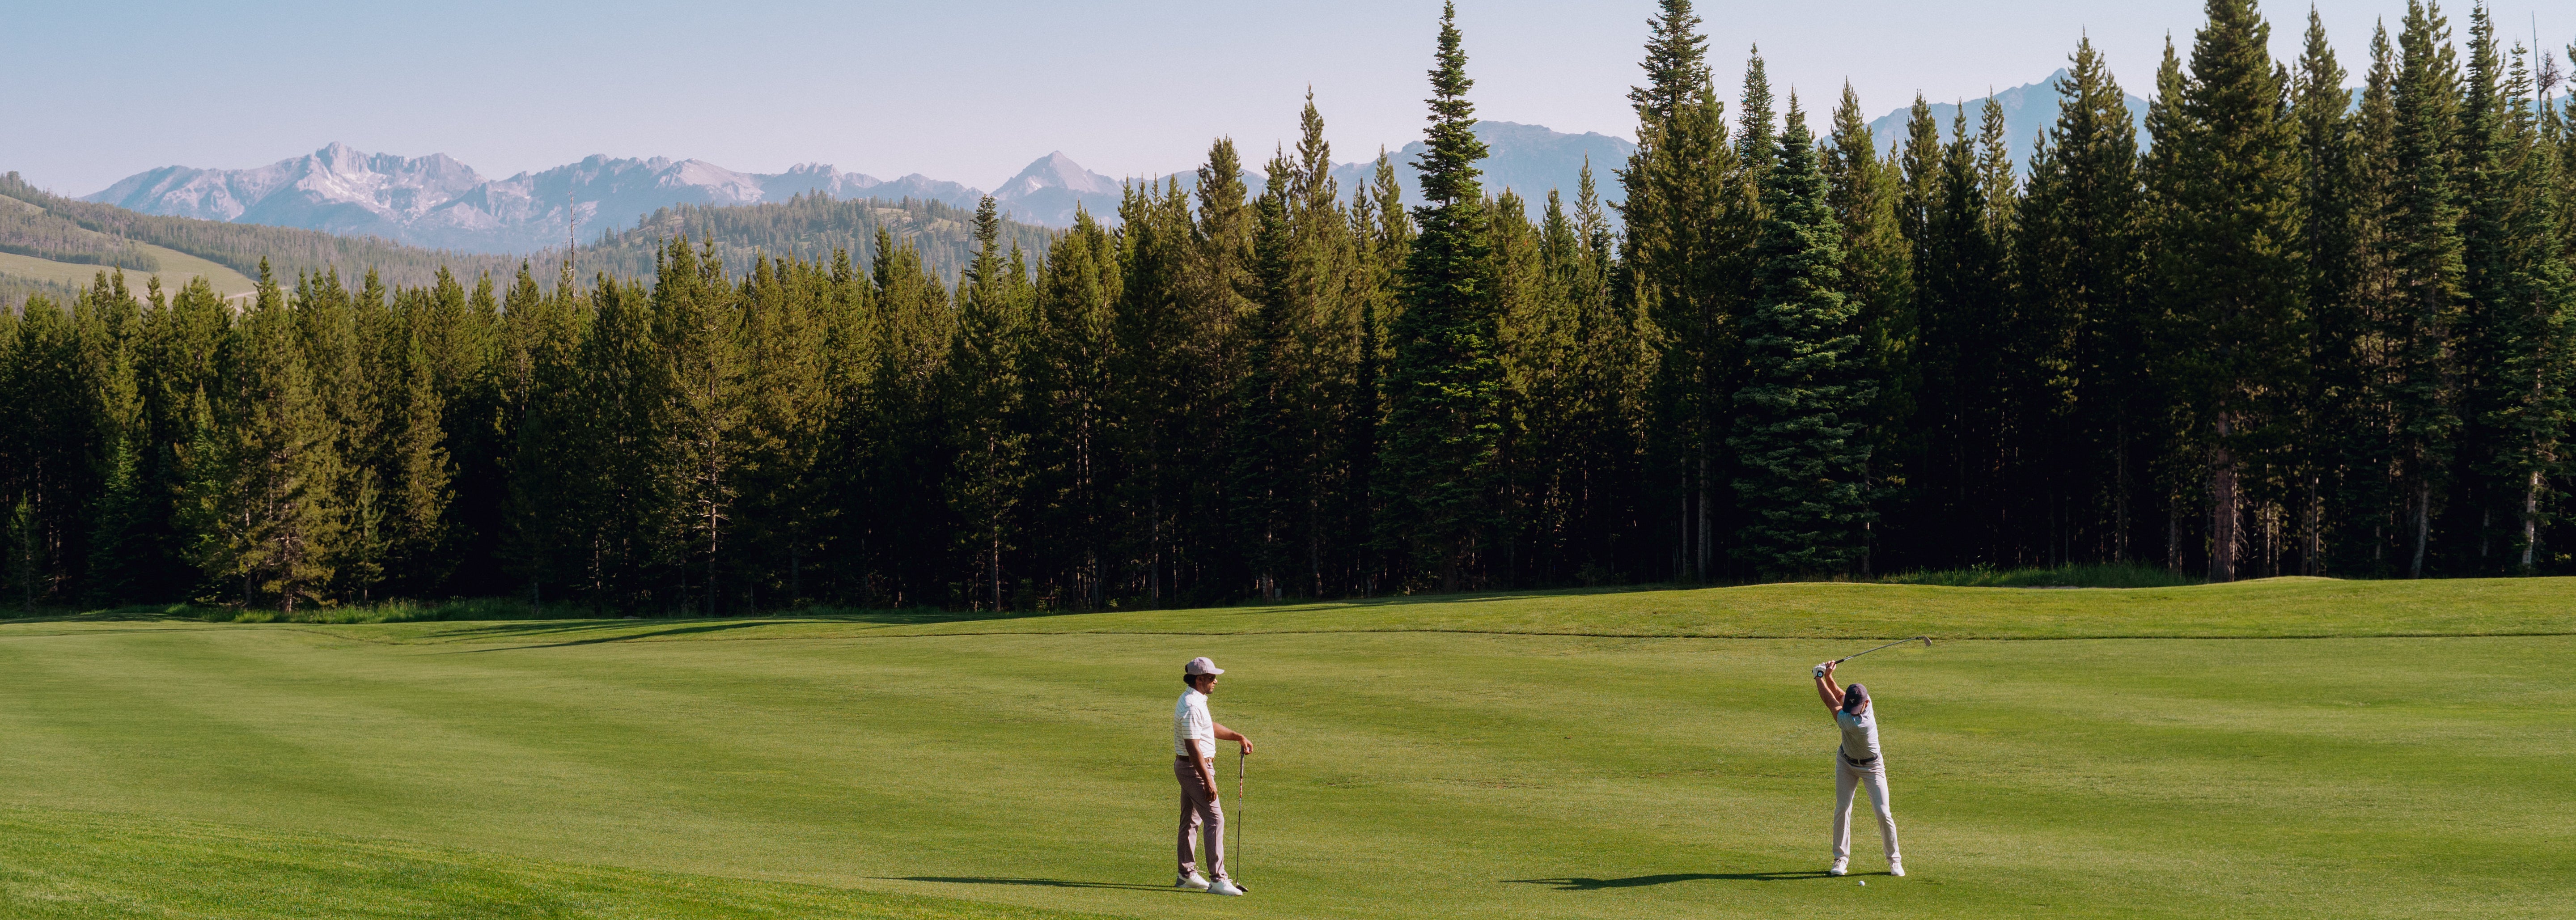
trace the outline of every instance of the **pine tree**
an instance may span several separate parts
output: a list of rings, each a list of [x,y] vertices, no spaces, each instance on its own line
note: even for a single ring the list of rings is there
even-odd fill
[[[1007,599],[1004,554],[1015,546],[1014,518],[1023,485],[1027,437],[1022,427],[1023,353],[1027,324],[1026,275],[999,253],[999,221],[993,201],[987,196],[976,213],[978,253],[961,280],[958,320],[941,390],[948,408],[955,462],[945,489],[952,512],[963,525],[958,534],[962,546],[975,561],[976,585],[966,598],[975,609],[1003,610]]]
[[[1625,283],[1618,291],[1652,322],[1649,338],[1657,346],[1651,474],[1661,494],[1678,513],[1669,519],[1670,571],[1674,579],[1705,579],[1712,575],[1717,482],[1711,472],[1724,433],[1719,422],[1729,385],[1731,317],[1741,279],[1729,273],[1739,265],[1740,242],[1728,235],[1735,222],[1715,219],[1732,205],[1743,218],[1742,159],[1729,143],[1723,103],[1717,101],[1697,17],[1688,0],[1666,0],[1652,25],[1644,65],[1650,82],[1628,94],[1639,119],[1637,148],[1618,176],[1625,189]],[[1748,90],[1765,85],[1748,79]]]
[[[2130,559],[2145,442],[2157,413],[2148,378],[2146,317],[2134,292],[2141,268],[2136,237],[2139,189],[2135,129],[2123,92],[2087,38],[2070,57],[2070,67],[2055,88],[2065,101],[2032,162],[2027,197],[2017,212],[2014,270],[2019,278],[2028,393],[2037,401],[2029,415],[2033,471],[2050,495],[2051,557],[2061,561]]]
[[[2166,130],[2155,137],[2162,194],[2157,256],[2168,323],[2158,350],[2172,359],[2165,372],[2186,427],[2176,435],[2197,457],[2210,511],[2205,535],[2212,580],[2237,579],[2247,540],[2242,526],[2249,503],[2246,491],[2288,434],[2286,396],[2300,392],[2308,336],[2300,240],[2298,126],[2289,116],[2286,72],[2271,61],[2267,48],[2270,29],[2250,0],[2209,0],[2209,22],[2196,34],[2189,77],[2153,124]]]
[[[1229,512],[1234,516],[1232,542],[1242,548],[1256,594],[1266,601],[1283,597],[1279,575],[1291,565],[1293,506],[1303,491],[1299,486],[1306,454],[1296,413],[1292,348],[1301,306],[1290,185],[1299,168],[1281,152],[1269,162],[1267,186],[1254,204],[1253,253],[1245,293],[1256,305],[1241,329],[1246,349],[1244,372],[1234,383],[1233,414],[1226,435]]]
[[[708,616],[717,616],[731,599],[722,578],[740,483],[734,481],[742,458],[741,430],[747,418],[746,368],[741,351],[739,305],[712,246],[703,243],[695,253],[684,239],[670,243],[651,298],[656,350],[666,365],[671,464],[664,472],[680,513],[672,532],[686,536],[671,551],[682,562],[680,603],[689,606],[687,561],[703,565],[702,600],[697,606]]]
[[[2474,404],[2491,445],[2477,465],[2508,561],[2494,569],[2530,575],[2540,563],[2543,533],[2553,521],[2551,494],[2566,473],[2565,443],[2576,414],[2569,387],[2576,384],[2576,282],[2560,240],[2557,171],[2563,168],[2544,134],[2533,78],[2516,46],[2505,81],[2483,103],[2472,103],[2494,121],[2485,139],[2490,147],[2469,208],[2475,229],[2468,242],[2487,250],[2470,275],[2481,334],[2479,393]],[[2473,52],[2489,73],[2496,64],[2492,27],[2481,9]]]
[[[1866,480],[1873,511],[1889,500],[1908,479],[1899,448],[1914,410],[1916,337],[1911,246],[1904,231],[1900,207],[1905,185],[1893,158],[1882,159],[1855,92],[1847,81],[1833,115],[1832,146],[1823,159],[1829,202],[1842,233],[1841,291],[1858,317],[1861,339],[1858,356],[1876,398],[1857,420],[1871,453]],[[1860,575],[1872,574],[1872,554],[1864,553],[1858,566]],[[1876,520],[1864,524],[1874,531]]]
[[[2294,71],[2293,118],[2298,126],[2303,169],[2300,206],[2305,213],[2303,247],[2308,264],[2307,302],[2315,324],[2313,364],[2300,415],[2302,448],[2295,457],[2294,487],[2302,493],[2299,533],[2300,575],[2321,575],[2328,571],[2328,546],[2344,542],[2345,535],[2328,531],[2342,520],[2331,510],[2358,471],[2352,461],[2355,441],[2364,417],[2356,408],[2364,386],[2359,357],[2370,322],[2356,296],[2362,262],[2356,250],[2358,173],[2362,163],[2354,140],[2358,120],[2348,113],[2352,100],[2344,84],[2347,75],[2326,39],[2321,16],[2311,9],[2302,57]]]
[[[1141,593],[1148,603],[1161,604],[1178,589],[1183,568],[1178,523],[1184,511],[1179,490],[1188,478],[1186,443],[1192,433],[1183,423],[1196,332],[1185,294],[1197,247],[1187,196],[1174,181],[1159,188],[1132,188],[1121,204],[1120,267],[1122,297],[1115,319],[1114,379],[1120,383],[1111,402],[1119,453],[1128,465],[1119,493],[1121,554],[1138,562]]]
[[[2436,505],[2453,478],[2453,439],[2460,426],[2455,366],[2455,328],[2462,305],[2465,265],[2460,229],[2461,211],[2457,181],[2461,93],[2456,54],[2450,42],[2447,21],[2437,6],[2413,0],[2399,38],[2399,69],[2392,89],[2395,129],[2391,161],[2392,190],[2388,231],[2399,312],[2389,318],[2394,367],[2390,397],[2395,412],[2408,548],[2407,577],[2423,576],[2431,544]]]
[[[1389,410],[1381,462],[1389,517],[1380,524],[1385,543],[1403,547],[1443,590],[1456,590],[1472,578],[1481,539],[1493,522],[1501,376],[1494,352],[1496,335],[1487,223],[1476,165],[1487,149],[1471,130],[1475,122],[1460,35],[1454,24],[1454,3],[1445,6],[1432,81],[1431,123],[1424,152],[1416,164],[1425,205],[1412,212],[1422,231],[1413,241],[1402,272],[1403,310],[1391,327],[1394,358],[1386,382]]]
[[[189,506],[183,503],[201,469],[189,459],[209,420],[205,394],[218,386],[215,356],[228,334],[235,314],[201,276],[165,298],[156,278],[151,285],[137,350],[137,386],[142,403],[142,441],[137,464],[138,489],[145,498],[131,553],[124,563],[133,574],[138,597],[165,601],[197,596],[210,577],[190,563],[195,532],[182,521]]]
[[[1854,573],[1867,550],[1866,525],[1873,519],[1866,482],[1869,448],[1863,416],[1875,397],[1863,356],[1857,311],[1841,291],[1842,229],[1833,216],[1816,150],[1793,93],[1773,161],[1762,182],[1765,219],[1756,251],[1759,292],[1743,328],[1749,383],[1734,395],[1735,429],[1729,443],[1743,470],[1734,487],[1748,514],[1738,553],[1756,570],[1772,577]]]
[[[1054,549],[1065,588],[1059,595],[1060,603],[1078,609],[1098,609],[1107,603],[1109,568],[1115,561],[1107,530],[1114,511],[1109,501],[1118,472],[1108,434],[1114,313],[1121,288],[1115,240],[1091,215],[1078,209],[1074,227],[1054,244],[1043,263],[1037,287],[1034,342],[1027,371],[1043,437],[1031,440],[1032,455],[1046,455],[1035,466],[1047,516],[1040,544]]]
[[[239,580],[239,598],[253,605],[273,600],[284,617],[292,618],[297,601],[325,601],[342,533],[342,509],[329,488],[340,478],[340,461],[332,449],[337,435],[314,387],[285,294],[264,267],[255,302],[219,355],[225,389],[215,419],[200,442],[212,481],[198,493],[199,567],[214,576]]]
[[[1921,360],[1924,368],[1919,427],[1925,454],[1916,513],[1940,534],[1932,539],[1943,563],[2012,564],[2005,504],[2000,504],[2009,391],[2006,387],[2007,295],[2002,243],[1989,234],[1993,224],[1963,108],[1953,121],[1953,142],[1940,146],[1929,209],[1916,249]]]
[[[148,448],[143,399],[137,363],[144,333],[142,306],[128,289],[123,271],[101,275],[88,293],[96,328],[88,337],[88,363],[96,386],[102,454],[94,481],[96,493],[86,545],[88,556],[83,567],[84,597],[92,603],[123,603],[139,599],[140,580],[131,559],[141,549],[150,501],[141,478],[141,454]]]

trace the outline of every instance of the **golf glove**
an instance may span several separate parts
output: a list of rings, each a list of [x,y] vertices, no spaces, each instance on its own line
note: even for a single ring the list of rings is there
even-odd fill
[[[1826,676],[1826,665],[1820,664],[1813,667],[1813,676],[1819,678]]]

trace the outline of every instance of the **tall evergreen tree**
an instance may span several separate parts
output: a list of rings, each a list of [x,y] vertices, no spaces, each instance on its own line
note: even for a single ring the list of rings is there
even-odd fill
[[[330,490],[341,476],[332,421],[317,397],[286,297],[269,272],[263,271],[254,303],[219,354],[224,386],[215,429],[200,436],[193,459],[203,464],[189,517],[196,543],[196,563],[211,576],[237,580],[240,600],[251,604],[276,603],[284,616],[293,617],[296,602],[324,600],[342,535],[343,511]]]
[[[1696,13],[1687,0],[1666,0],[1652,23],[1644,64],[1649,83],[1630,90],[1629,98],[1639,118],[1638,146],[1618,176],[1624,187],[1625,244],[1622,248],[1625,282],[1616,289],[1652,323],[1648,339],[1657,345],[1651,473],[1664,506],[1676,512],[1657,522],[1668,535],[1669,570],[1675,579],[1708,578],[1715,560],[1714,526],[1719,484],[1711,475],[1724,434],[1719,424],[1726,392],[1732,298],[1740,286],[1730,284],[1736,248],[1719,216],[1740,195],[1741,157],[1729,144],[1723,104],[1717,100]]]
[[[2289,116],[2286,73],[2267,54],[2270,29],[2251,0],[2209,0],[2207,24],[2195,36],[2189,77],[2153,124],[2159,157],[2161,202],[2156,253],[2168,324],[2158,349],[2172,359],[2165,371],[2184,425],[2177,434],[2200,468],[2209,513],[2205,534],[2209,578],[2237,579],[2246,544],[2247,485],[2259,479],[2290,433],[2287,399],[2300,390],[2308,335],[2303,289],[2297,124]]]
[[[1406,548],[1421,572],[1434,576],[1442,590],[1455,590],[1473,578],[1480,542],[1493,522],[1500,387],[1486,211],[1475,164],[1486,156],[1486,145],[1473,134],[1474,110],[1466,95],[1471,86],[1452,4],[1445,5],[1431,80],[1433,91],[1425,151],[1416,163],[1424,205],[1412,212],[1422,231],[1412,242],[1402,276],[1403,310],[1392,326],[1394,358],[1387,377],[1389,410],[1382,465],[1390,519],[1380,522],[1384,541]]]
[[[1015,256],[1006,259],[1000,250],[1000,219],[989,195],[977,210],[978,253],[961,280],[957,328],[940,390],[948,411],[955,460],[945,487],[952,512],[963,525],[957,534],[962,547],[975,562],[973,587],[966,600],[977,609],[1004,610],[1008,592],[1003,556],[1015,546],[1017,505],[1024,485],[1027,442],[1021,399],[1024,391],[1023,354],[1027,332],[1027,279]]]
[[[2461,97],[2460,76],[2446,18],[2435,5],[2413,0],[2399,36],[2399,65],[2391,95],[2395,121],[2390,177],[2392,182],[2388,232],[2398,313],[2389,317],[2393,367],[2390,395],[2396,425],[2408,547],[2406,575],[2421,578],[2430,551],[2436,506],[2453,478],[2453,441],[2460,424],[2453,328],[2462,305],[2465,264],[2459,225],[2462,216],[2457,186]]]
[[[1902,221],[1903,178],[1894,158],[1882,158],[1853,88],[1847,81],[1833,116],[1832,147],[1823,159],[1829,202],[1843,234],[1842,292],[1858,315],[1861,340],[1859,356],[1876,397],[1858,420],[1871,453],[1867,482],[1873,512],[1896,495],[1910,472],[1900,461],[1916,388],[1916,332],[1911,247]],[[1871,574],[1872,555],[1864,553],[1859,566],[1861,575]]]
[[[1749,383],[1734,395],[1735,429],[1729,443],[1743,470],[1734,487],[1748,514],[1738,550],[1752,569],[1769,576],[1853,574],[1867,549],[1865,528],[1872,518],[1866,483],[1869,446],[1861,418],[1876,396],[1866,370],[1856,309],[1841,291],[1842,229],[1834,218],[1817,152],[1793,93],[1772,162],[1762,181],[1764,222],[1756,254],[1758,297],[1743,326]]]
[[[2027,417],[2037,441],[2031,469],[2049,497],[2050,556],[2059,561],[2130,560],[2145,459],[2142,447],[2151,433],[2157,411],[2146,366],[2147,323],[2135,291],[2141,268],[2135,230],[2139,215],[2138,144],[2124,93],[2087,38],[2070,57],[2070,67],[2054,88],[2065,101],[2032,162],[2028,193],[2016,219],[2014,270],[2020,279],[2026,386],[2035,403]]]

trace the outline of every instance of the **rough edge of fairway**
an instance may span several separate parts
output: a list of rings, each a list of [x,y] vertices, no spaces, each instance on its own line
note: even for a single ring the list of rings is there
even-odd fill
[[[363,624],[214,624],[174,615],[110,613],[0,620],[0,638],[119,631],[274,628],[368,643],[572,646],[610,642],[797,640],[956,636],[1135,634],[1224,636],[1354,633],[1437,633],[1615,638],[1794,639],[1866,640],[1928,634],[1937,640],[2418,638],[2576,635],[2576,577],[2394,581],[2282,578],[2183,587],[2040,589],[1824,582],[1705,588],[1587,589],[1158,610],[1004,613],[839,609],[733,618],[558,619],[417,621]]]
[[[17,806],[0,806],[0,913],[27,918],[157,917],[246,918],[285,916],[387,917],[708,918],[837,916],[899,920],[1091,920],[1115,915],[1068,912],[939,897],[525,859],[404,841],[276,831],[227,824]]]
[[[2576,578],[2483,579],[2404,582],[2282,578],[2224,584],[2142,589],[2030,589],[1848,583],[1801,583],[1712,588],[1513,593],[1166,610],[1012,614],[926,614],[916,611],[836,611],[811,615],[729,618],[396,623],[359,626],[295,626],[332,637],[372,642],[573,645],[627,641],[712,641],[1075,634],[1273,635],[1379,632],[1565,636],[1609,638],[1808,639],[1854,640],[1928,634],[1938,640],[2419,638],[2576,635]]]

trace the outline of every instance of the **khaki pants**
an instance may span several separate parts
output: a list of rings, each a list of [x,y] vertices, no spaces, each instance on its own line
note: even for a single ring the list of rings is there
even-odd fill
[[[1855,767],[1842,757],[1838,750],[1834,758],[1836,764],[1837,798],[1833,823],[1833,861],[1839,864],[1848,861],[1850,846],[1850,819],[1857,786],[1865,782],[1874,805],[1887,859],[1892,863],[1900,861],[1897,829],[1892,816],[1883,758],[1866,767]]]
[[[1172,767],[1181,789],[1181,811],[1177,839],[1178,873],[1184,876],[1191,874],[1196,866],[1193,850],[1193,832],[1203,834],[1208,870],[1205,874],[1210,879],[1227,879],[1223,860],[1224,816],[1220,803],[1212,791],[1202,785],[1198,771],[1188,758],[1175,756]],[[1214,776],[1212,763],[1209,776]]]

